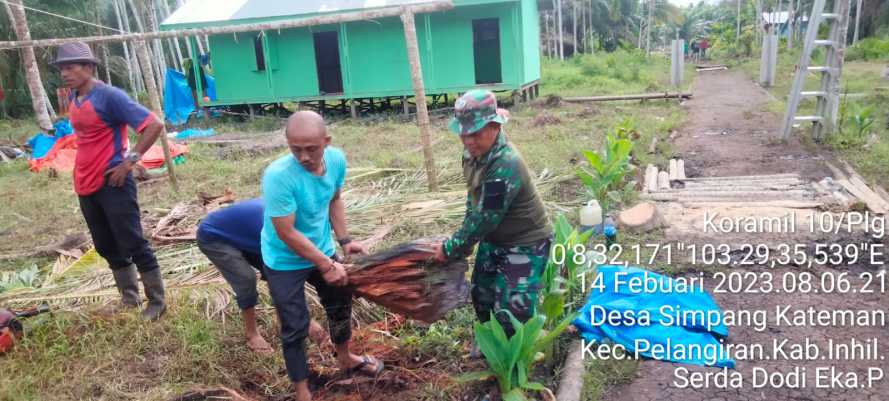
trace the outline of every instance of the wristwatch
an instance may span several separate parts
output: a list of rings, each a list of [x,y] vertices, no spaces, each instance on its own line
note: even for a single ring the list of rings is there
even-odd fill
[[[337,240],[339,244],[341,247],[346,245],[352,242],[352,241],[351,237],[347,236]]]
[[[130,151],[126,153],[123,160],[131,163],[137,163],[141,160],[142,154],[138,152],[134,151]]]

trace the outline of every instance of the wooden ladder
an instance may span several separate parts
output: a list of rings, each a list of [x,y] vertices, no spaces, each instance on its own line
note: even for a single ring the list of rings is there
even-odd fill
[[[825,14],[824,9],[826,0],[815,0],[810,15],[802,52],[789,97],[782,129],[782,138],[787,139],[791,136],[795,122],[813,122],[813,139],[820,141],[835,129],[839,107],[840,83],[848,27],[850,0],[833,0],[833,12]],[[800,102],[803,97],[817,97],[816,111],[814,115],[797,115]],[[810,66],[811,58],[815,46],[826,46],[825,66]],[[803,91],[807,76],[811,72],[819,73],[821,79],[819,91]],[[824,21],[828,22],[830,27],[828,39],[818,39],[819,28]]]

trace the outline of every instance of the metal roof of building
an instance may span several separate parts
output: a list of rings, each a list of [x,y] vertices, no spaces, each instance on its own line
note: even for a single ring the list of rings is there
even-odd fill
[[[253,20],[258,22],[262,21],[280,19],[287,17],[329,14],[350,11],[357,11],[402,5],[426,3],[431,0],[190,0],[172,14],[160,24],[166,28],[178,27],[228,25],[236,21]]]

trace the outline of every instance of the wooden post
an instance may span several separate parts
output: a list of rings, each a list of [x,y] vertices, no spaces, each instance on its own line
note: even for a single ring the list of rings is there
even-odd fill
[[[408,97],[406,96],[402,96],[401,101],[402,101],[403,111],[404,115],[408,115],[410,110],[410,108],[408,102]]]
[[[406,48],[411,69],[411,74],[415,95],[417,111],[417,121],[419,128],[426,168],[428,185],[430,191],[438,191],[437,175],[434,157],[431,149],[430,130],[430,125],[421,65],[419,55],[418,45],[415,25],[414,14],[407,8],[403,6],[403,11],[400,17],[403,22],[406,42]]]
[[[146,83],[146,90],[148,94],[150,106],[154,113],[156,114],[163,125],[164,116],[157,85],[155,81],[150,60],[150,56],[144,41],[137,41],[133,43],[141,61],[138,63],[141,67],[144,82]],[[173,189],[178,192],[178,183],[174,171],[174,165],[172,160],[165,127],[161,130],[160,140],[163,151],[165,162]]]
[[[350,109],[351,117],[352,119],[356,119],[358,118],[358,114],[356,104],[356,99],[351,99],[350,102]]]

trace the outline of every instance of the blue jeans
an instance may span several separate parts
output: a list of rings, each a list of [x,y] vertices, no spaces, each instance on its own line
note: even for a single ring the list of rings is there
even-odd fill
[[[282,270],[275,270],[265,266],[265,273],[268,285],[281,325],[280,335],[285,363],[290,378],[294,383],[307,379],[308,367],[305,352],[305,342],[311,317],[309,313],[305,296],[305,283],[308,282],[314,286],[326,313],[330,337],[333,344],[338,345],[347,342],[351,337],[351,318],[352,292],[346,288],[330,285],[323,278],[321,273],[315,268],[288,271]]]

